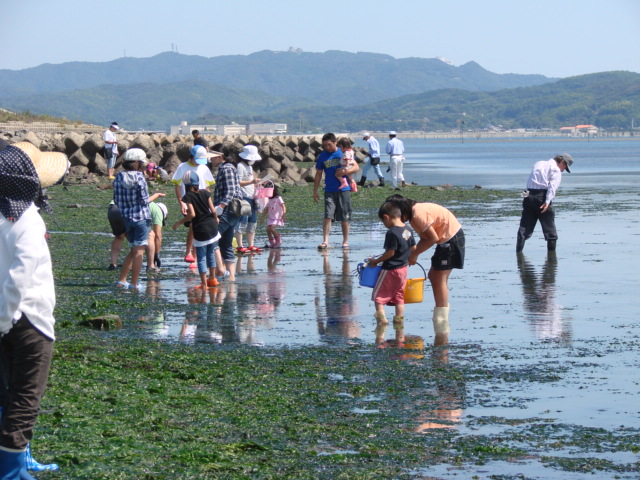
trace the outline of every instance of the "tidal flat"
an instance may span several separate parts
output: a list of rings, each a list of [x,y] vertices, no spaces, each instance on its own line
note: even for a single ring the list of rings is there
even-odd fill
[[[310,187],[287,187],[283,193],[288,209],[284,249],[244,259],[238,282],[201,295],[194,292],[195,275],[182,263],[184,232],[165,229],[162,272],[142,279],[146,289],[139,293],[114,290],[115,273],[106,271],[111,240],[106,214],[112,191],[91,186],[56,186],[49,191],[55,215],[44,215],[49,231],[57,295],[57,339],[50,379],[32,445],[36,460],[59,463],[60,471],[37,474],[40,479],[412,479],[486,478],[525,479],[640,478],[640,422],[638,360],[640,325],[637,314],[640,196],[637,191],[561,191],[556,203],[560,237],[557,255],[547,255],[538,229],[520,257],[513,250],[521,201],[516,190],[406,188],[407,197],[444,204],[461,219],[467,238],[467,264],[451,277],[452,329],[448,345],[434,347],[431,323],[432,297],[427,286],[424,303],[407,305],[406,342],[397,345],[391,328],[384,349],[375,345],[370,290],[358,286],[352,272],[364,256],[382,251],[383,231],[375,215],[389,189],[368,188],[353,196],[354,216],[350,249],[318,252],[322,206],[312,203]],[[118,314],[122,328],[95,331],[82,325],[89,318]],[[167,195],[171,223],[179,217],[172,187],[159,186]],[[331,238],[339,246],[337,226]]]

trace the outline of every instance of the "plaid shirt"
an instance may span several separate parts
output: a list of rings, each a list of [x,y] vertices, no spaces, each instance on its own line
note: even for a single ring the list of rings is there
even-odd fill
[[[213,199],[214,206],[220,205],[222,203],[228,206],[233,198],[242,198],[242,194],[239,181],[237,170],[231,163],[225,162],[219,166],[216,178],[216,186]]]
[[[122,171],[116,177],[113,184],[114,191],[113,198],[123,217],[133,222],[138,222],[144,220],[151,220],[151,215],[148,207],[149,201],[148,188],[142,172]],[[124,184],[128,184],[134,188],[127,188]]]

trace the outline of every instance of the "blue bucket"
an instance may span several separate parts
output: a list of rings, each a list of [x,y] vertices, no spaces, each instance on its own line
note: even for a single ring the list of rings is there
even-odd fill
[[[381,265],[376,265],[378,266],[372,268],[367,266],[367,264],[361,263],[357,265],[357,270],[359,278],[359,282],[361,286],[369,287],[371,288],[375,287],[378,277],[382,269]]]

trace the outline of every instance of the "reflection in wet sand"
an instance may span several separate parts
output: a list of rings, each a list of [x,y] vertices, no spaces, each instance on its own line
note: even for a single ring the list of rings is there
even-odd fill
[[[348,255],[348,250],[342,249],[342,259],[332,258],[336,254],[325,250],[318,253],[323,256],[324,296],[317,290],[314,301],[317,319],[318,332],[323,341],[329,341],[339,338],[347,340],[360,337],[360,325],[356,318],[358,314],[358,301],[353,291],[353,284],[354,278],[351,272]],[[342,262],[339,271],[333,272],[331,268],[331,260]]]
[[[559,341],[565,344],[570,344],[572,340],[571,322],[569,317],[564,312],[562,307],[556,301],[557,288],[556,281],[557,268],[558,264],[556,252],[548,252],[542,270],[539,275],[534,266],[527,260],[522,252],[517,253],[517,261],[518,269],[522,283],[523,297],[523,310],[525,317],[530,323],[538,339]]]

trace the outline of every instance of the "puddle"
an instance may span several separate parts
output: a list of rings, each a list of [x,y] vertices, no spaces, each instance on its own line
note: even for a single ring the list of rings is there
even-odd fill
[[[481,355],[483,364],[500,370],[502,376],[425,388],[410,408],[418,411],[407,428],[426,439],[440,432],[454,432],[462,436],[498,436],[510,432],[542,431],[542,439],[573,435],[578,429],[640,429],[638,366],[640,323],[637,314],[640,261],[639,196],[627,195],[572,196],[569,201],[585,207],[566,211],[558,201],[557,222],[560,237],[556,254],[548,254],[539,226],[521,256],[515,254],[515,236],[519,218],[467,219],[463,222],[468,246],[465,270],[453,272],[450,279],[451,327],[449,346],[433,348],[432,316],[433,300],[427,283],[424,303],[405,305],[405,340],[398,340],[390,326],[380,347],[389,348],[389,361],[404,361],[423,369],[431,360],[437,368],[473,363],[475,355]],[[181,260],[183,243],[164,245],[162,274],[143,280],[144,292],[120,294],[162,297],[171,303],[163,310],[135,319],[124,319],[123,329],[105,335],[131,335],[184,343],[248,344],[258,346],[375,345],[376,339],[370,288],[361,287],[352,272],[365,257],[381,252],[384,230],[381,225],[354,225],[348,251],[336,247],[340,239],[337,228],[332,229],[333,248],[320,253],[314,248],[320,238],[320,224],[317,231],[293,233],[284,238],[285,248],[238,259],[238,282],[201,292],[194,288],[200,280]],[[585,475],[543,463],[544,445],[518,447],[534,455],[517,461],[488,461],[483,465],[437,465],[412,472],[422,478],[482,478],[582,479]],[[385,394],[372,394],[360,399],[346,392],[337,394],[355,405],[351,412],[364,415],[384,415]],[[553,456],[602,458],[615,464],[634,463],[634,454],[552,448]],[[336,374],[330,380],[354,384],[361,380]],[[354,451],[319,452],[319,455],[358,454]],[[638,478],[620,470],[616,478]],[[600,199],[607,208],[604,212],[595,206]],[[548,424],[558,428],[551,433],[543,431]],[[420,262],[427,268],[429,255]]]

